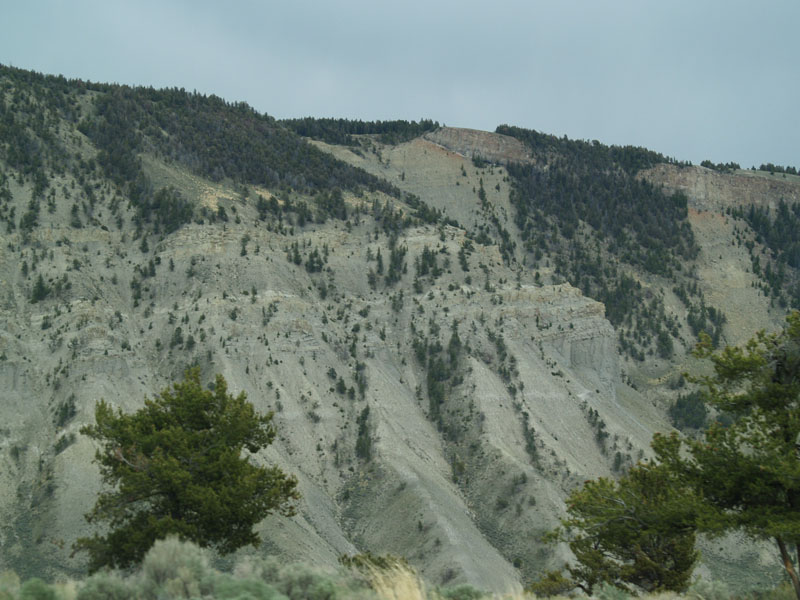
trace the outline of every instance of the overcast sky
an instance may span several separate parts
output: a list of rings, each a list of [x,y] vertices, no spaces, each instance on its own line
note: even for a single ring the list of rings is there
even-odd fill
[[[800,0],[481,0],[238,0],[0,0],[3,28],[0,38],[0,64],[95,81],[184,88],[244,102],[275,117],[328,116],[371,120],[431,118],[447,125],[489,130],[506,123],[573,138],[597,139],[605,143],[642,145],[682,160],[738,161],[743,167],[769,162],[800,166]]]

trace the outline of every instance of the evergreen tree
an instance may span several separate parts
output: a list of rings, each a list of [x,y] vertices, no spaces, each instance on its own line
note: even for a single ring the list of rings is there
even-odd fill
[[[705,400],[728,417],[708,428],[703,439],[682,441],[676,436],[655,436],[654,447],[661,462],[694,488],[705,500],[699,521],[700,530],[714,535],[738,529],[755,538],[775,541],[784,567],[800,600],[800,585],[796,564],[800,542],[800,361],[800,313],[795,312],[787,317],[787,325],[781,333],[769,335],[761,332],[742,348],[728,347],[718,353],[712,353],[712,342],[707,335],[698,347],[696,356],[711,359],[715,374],[696,379],[703,387]],[[688,454],[680,450],[684,442],[688,448]]]
[[[41,274],[39,274],[31,293],[31,303],[37,303],[46,299],[51,291],[50,287],[46,284]]]
[[[583,487],[572,492],[567,501],[567,517],[562,520],[562,528],[551,534],[551,540],[567,541],[579,564],[567,568],[574,587],[578,587],[590,595],[596,585],[605,582],[627,591],[633,591],[632,586],[651,592],[670,590],[680,592],[686,589],[698,556],[694,548],[696,503],[691,491],[685,489],[673,472],[660,465],[639,464],[618,481],[604,478],[586,482]],[[552,572],[549,579],[559,578]]]
[[[228,394],[226,380],[218,374],[213,391],[202,388],[198,369],[188,370],[184,380],[164,390],[152,400],[146,399],[143,408],[131,415],[116,411],[104,400],[98,401],[95,411],[96,424],[82,428],[81,432],[101,444],[95,459],[99,465],[103,481],[110,489],[101,493],[93,509],[86,516],[88,521],[108,524],[107,534],[77,539],[73,550],[89,552],[89,570],[93,572],[103,567],[124,568],[139,563],[154,542],[171,534],[226,554],[248,544],[258,545],[260,537],[252,528],[273,510],[285,515],[293,514],[292,500],[299,498],[294,477],[288,476],[276,467],[256,466],[243,452],[254,454],[271,443],[276,435],[271,414],[258,415],[242,391],[237,397]]]

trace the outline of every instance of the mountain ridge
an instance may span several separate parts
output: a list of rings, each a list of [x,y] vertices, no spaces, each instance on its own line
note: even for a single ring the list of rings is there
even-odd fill
[[[277,178],[246,180],[217,175],[168,141],[201,134],[189,126],[158,142],[152,123],[195,122],[198,116],[267,121],[240,105],[157,91],[125,91],[126,103],[142,95],[155,100],[142,106],[142,139],[127,148],[99,141],[100,97],[118,88],[86,88],[1,70],[2,110],[8,141],[0,150],[0,215],[6,227],[0,253],[0,359],[2,487],[0,496],[2,567],[37,576],[80,572],[84,563],[68,554],[71,541],[88,531],[82,515],[91,507],[99,484],[91,445],[79,432],[100,397],[129,412],[196,364],[206,382],[221,372],[235,392],[244,391],[260,411],[274,410],[279,439],[259,459],[297,474],[304,499],[295,519],[269,517],[260,526],[265,552],[332,565],[340,554],[367,550],[403,554],[434,583],[467,581],[486,589],[504,590],[566,560],[567,549],[544,547],[540,536],[557,524],[567,492],[587,478],[614,475],[648,454],[651,433],[670,429],[666,410],[681,392],[680,373],[691,366],[695,318],[710,321],[719,308],[728,321],[715,325],[723,342],[746,339],[755,327],[777,327],[785,310],[763,292],[751,264],[753,255],[770,256],[747,225],[724,210],[748,202],[718,182],[732,176],[670,163],[642,173],[669,196],[630,183],[627,170],[660,154],[606,150],[581,142],[568,160],[569,142],[542,137],[545,150],[504,134],[440,128],[402,141],[382,142],[380,133],[351,134],[347,144],[309,141],[281,132],[282,144],[352,177],[347,185],[291,186],[279,159],[271,163]],[[661,198],[686,193],[685,214],[676,203],[677,233],[691,226],[698,253],[680,266],[648,271],[639,254],[574,215],[539,212],[538,193],[571,192],[574,181],[594,181],[595,161],[601,167],[595,180]],[[532,197],[526,199],[512,165],[527,155]],[[613,280],[619,287],[618,306],[590,298]],[[49,137],[60,140],[38,160],[24,149]],[[767,204],[796,189],[790,175],[785,186],[766,187]],[[522,205],[537,225],[527,239],[517,222]],[[232,173],[246,173],[230,150],[209,160],[227,159]],[[193,110],[193,102],[202,107],[197,116],[153,108],[162,104]],[[601,206],[599,193],[586,199],[589,212]],[[696,190],[716,189],[712,204]],[[673,348],[660,356],[659,335]],[[130,174],[114,166],[134,159]],[[257,135],[246,148],[267,143]]]

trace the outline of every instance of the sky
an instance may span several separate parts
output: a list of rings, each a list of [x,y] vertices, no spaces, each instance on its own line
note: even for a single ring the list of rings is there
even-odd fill
[[[614,144],[644,146],[683,161],[737,162],[744,168],[769,162],[800,167],[800,0],[405,0],[398,2],[371,0],[0,0],[3,28],[0,38],[0,64],[98,82],[182,88],[246,103],[277,118],[310,116],[378,120],[431,118],[445,125],[490,130],[507,123],[556,135]]]

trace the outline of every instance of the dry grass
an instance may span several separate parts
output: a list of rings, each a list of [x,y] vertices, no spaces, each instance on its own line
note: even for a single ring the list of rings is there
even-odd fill
[[[368,579],[372,588],[381,600],[446,600],[451,596],[446,592],[441,592],[435,589],[428,589],[424,581],[414,569],[406,565],[399,563],[388,569],[369,569]],[[525,594],[520,591],[515,591],[504,594],[482,595],[481,598],[495,600],[534,600],[535,596]],[[552,600],[568,600],[565,598],[555,598]],[[463,599],[464,595],[456,594],[456,596]]]
[[[411,569],[398,564],[389,569],[370,569],[368,577],[371,585],[380,598],[387,600],[424,600],[428,598],[424,581]]]
[[[535,600],[536,596],[515,590],[504,593],[487,594],[469,585],[445,588],[429,587],[414,568],[401,559],[381,557],[379,563],[362,562],[347,569],[328,571],[302,564],[286,564],[274,558],[247,557],[229,574],[219,572],[211,566],[205,551],[192,544],[171,538],[157,542],[147,555],[139,572],[128,574],[101,571],[83,581],[48,584],[36,578],[23,583],[13,572],[0,573],[0,600],[142,600],[216,598],[228,600],[248,598],[303,600]],[[648,600],[729,600],[736,597],[723,582],[698,579],[685,594],[663,593],[640,596]],[[605,585],[596,587],[594,597],[598,600],[631,600],[632,596],[612,586]],[[794,594],[790,586],[783,584],[760,595],[761,600],[793,600]],[[569,596],[555,596],[552,600],[568,600]]]

